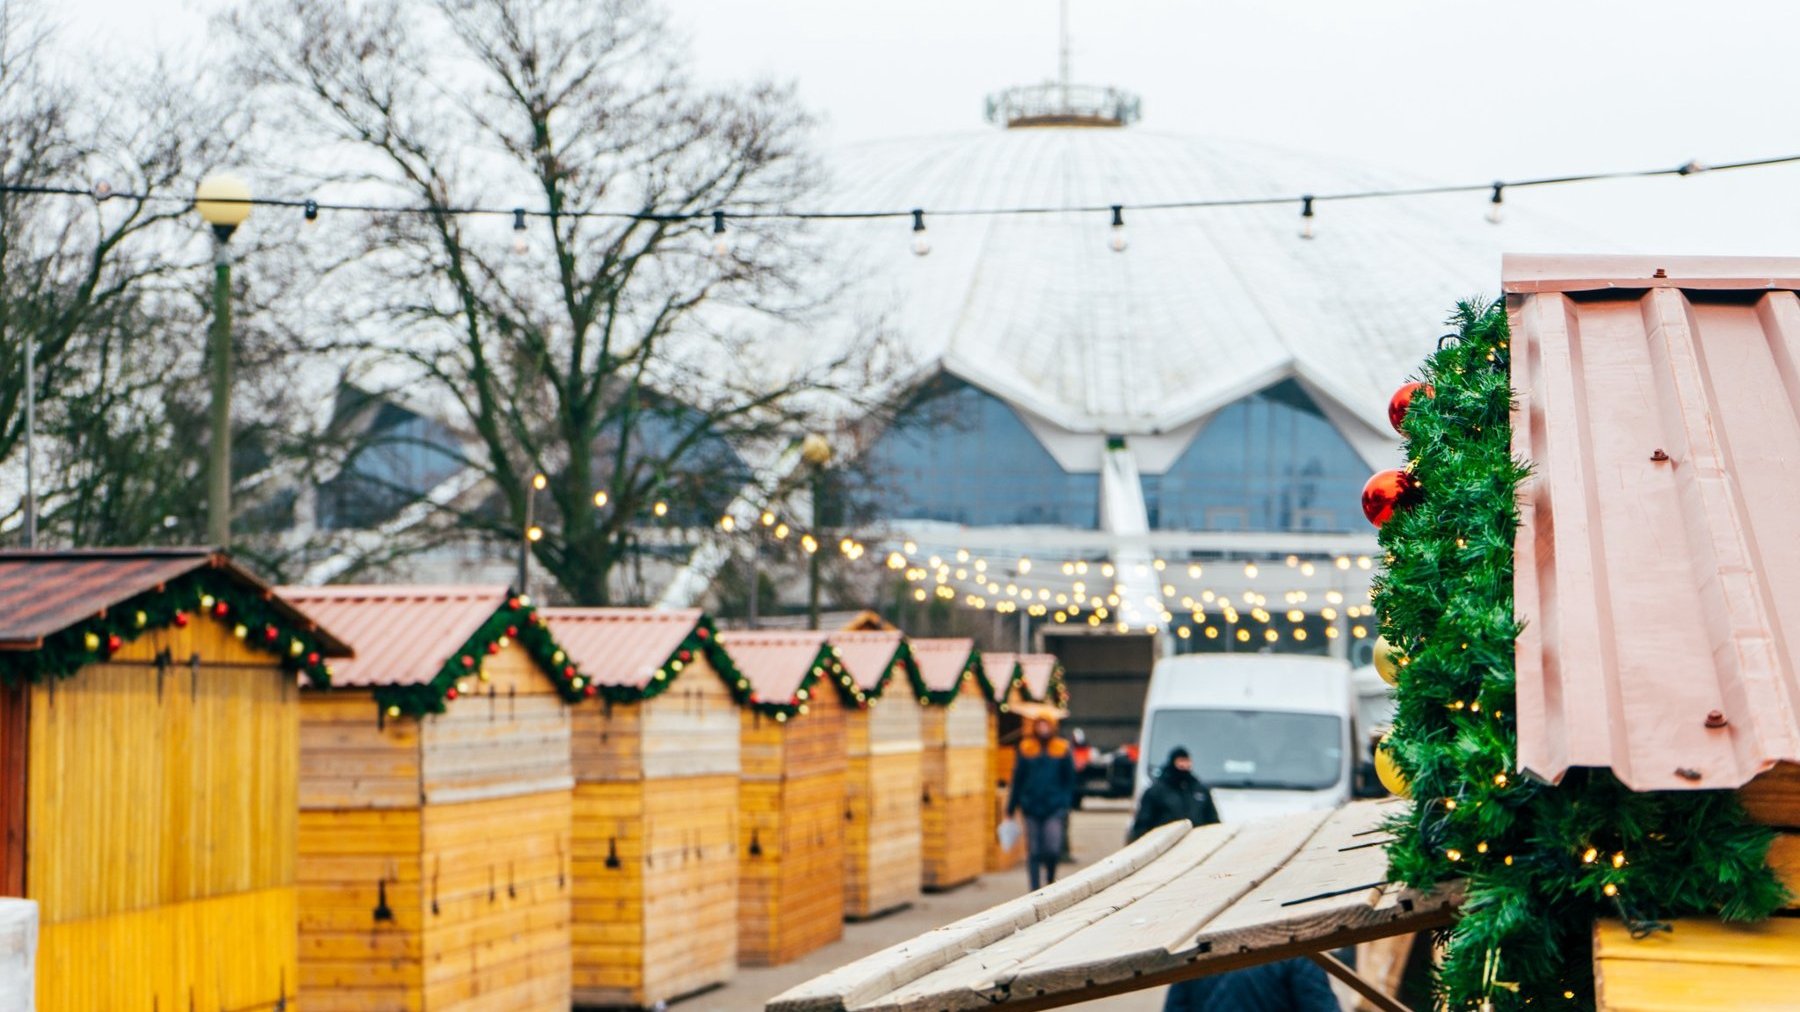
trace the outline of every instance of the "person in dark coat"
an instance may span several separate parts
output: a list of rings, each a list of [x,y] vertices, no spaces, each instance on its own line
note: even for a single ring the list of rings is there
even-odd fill
[[[1220,821],[1210,790],[1193,774],[1191,757],[1183,746],[1173,748],[1157,777],[1145,791],[1129,832],[1128,841],[1133,841],[1157,827],[1184,819],[1196,826],[1209,825]]]
[[[1178,983],[1171,987],[1164,1004],[1164,1012],[1341,1012],[1325,971],[1308,959],[1296,958]]]
[[[1029,882],[1032,890],[1054,881],[1076,779],[1071,747],[1068,741],[1055,735],[1053,723],[1040,717],[1034,722],[1032,734],[1019,742],[1007,807],[1008,817],[1023,813],[1024,818]]]

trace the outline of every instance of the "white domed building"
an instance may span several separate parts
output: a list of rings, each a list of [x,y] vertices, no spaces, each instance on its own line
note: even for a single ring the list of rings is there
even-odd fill
[[[878,484],[862,505],[879,520],[882,547],[913,545],[907,566],[921,590],[975,607],[1026,612],[1040,622],[1169,631],[1173,648],[1341,650],[1374,632],[1361,620],[1376,540],[1358,505],[1367,475],[1398,463],[1398,441],[1385,416],[1389,397],[1432,349],[1458,299],[1497,291],[1501,250],[1588,248],[1524,218],[1493,226],[1487,193],[1390,199],[1332,197],[1418,184],[1416,180],[1260,145],[1159,133],[1136,124],[1137,100],[1115,90],[1044,85],[1004,92],[989,102],[990,128],[853,145],[827,160],[833,181],[825,210],[925,212],[820,226],[833,264],[857,279],[833,311],[845,331],[877,321],[906,348],[918,394],[894,426],[865,435],[859,459]],[[1157,209],[1153,205],[1260,200],[1286,196],[1282,203]],[[1302,220],[1302,194],[1315,194],[1312,218]],[[991,209],[1034,209],[1027,214],[961,214]]]

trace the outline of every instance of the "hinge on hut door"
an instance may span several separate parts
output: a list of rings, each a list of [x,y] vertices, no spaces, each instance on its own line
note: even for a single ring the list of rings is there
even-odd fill
[[[490,881],[489,900],[490,904],[496,902],[497,898],[497,879],[494,866],[490,865],[489,871]]]
[[[616,841],[616,837],[609,838],[608,845],[608,853],[604,863],[605,868],[615,870],[623,866],[617,854]]]
[[[188,663],[190,674],[190,700],[197,700],[198,694],[198,682],[201,660],[200,654],[196,651],[191,654]]]
[[[930,785],[923,786],[921,798],[922,803],[928,805],[932,803],[932,799]]]
[[[165,646],[158,651],[155,657],[157,698],[159,703],[162,702],[165,678],[172,661],[172,652]]]
[[[378,902],[373,911],[373,919],[377,922],[391,922],[395,920],[394,912],[388,903],[385,888],[385,879],[380,879],[378,883]]]
[[[509,899],[517,899],[514,862],[509,859],[508,866],[508,891]]]
[[[432,879],[431,913],[435,916],[440,915],[439,896],[439,879],[441,871],[441,855],[434,855]]]
[[[273,1007],[275,1012],[285,1012],[287,1005],[287,996],[285,988],[285,968],[282,968],[278,975],[278,991],[276,1001]]]
[[[763,852],[757,830],[753,829],[749,850],[750,856],[757,857],[762,856]]]

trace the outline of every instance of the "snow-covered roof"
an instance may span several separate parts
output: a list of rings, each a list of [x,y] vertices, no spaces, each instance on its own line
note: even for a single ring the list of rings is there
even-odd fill
[[[1111,250],[1109,212],[960,217],[934,212],[961,209],[1125,204],[1330,193],[1413,184],[1419,181],[1261,145],[1122,128],[1052,127],[981,130],[846,146],[826,160],[833,182],[822,203],[831,210],[925,210],[930,255],[913,254],[910,218],[822,224],[833,271],[848,267],[858,280],[834,310],[846,329],[876,316],[908,346],[921,372],[941,367],[1068,432],[1146,435],[1176,429],[1283,378],[1296,377],[1343,429],[1352,417],[1373,433],[1388,433],[1383,413],[1388,396],[1431,349],[1457,299],[1493,290],[1502,250],[1592,248],[1595,244],[1519,214],[1498,227],[1485,222],[1486,194],[1318,203],[1316,239],[1299,238],[1299,205],[1126,212],[1128,251]]]

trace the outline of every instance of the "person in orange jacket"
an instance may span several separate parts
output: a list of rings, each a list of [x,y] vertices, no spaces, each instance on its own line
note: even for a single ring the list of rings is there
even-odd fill
[[[1075,786],[1075,773],[1070,742],[1054,734],[1054,726],[1048,719],[1040,718],[1033,722],[1032,734],[1019,742],[1007,807],[1008,816],[1022,814],[1024,818],[1030,888],[1034,890],[1055,880],[1057,864],[1062,853],[1065,828]]]

